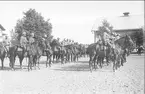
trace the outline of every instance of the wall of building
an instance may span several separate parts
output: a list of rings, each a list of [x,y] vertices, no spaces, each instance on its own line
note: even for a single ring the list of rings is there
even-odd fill
[[[134,30],[118,30],[114,32],[121,34],[120,35],[122,36],[127,35],[125,34],[130,35],[133,33],[141,30],[142,29],[136,29]]]

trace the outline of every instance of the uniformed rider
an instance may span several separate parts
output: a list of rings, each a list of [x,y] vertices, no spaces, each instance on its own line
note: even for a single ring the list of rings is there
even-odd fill
[[[34,37],[34,33],[31,33],[30,35],[28,44],[32,47],[32,46],[35,41]]]
[[[24,48],[25,50],[26,48],[26,44],[27,46],[28,41],[26,37],[26,32],[23,32],[23,33],[20,39],[20,47]]]

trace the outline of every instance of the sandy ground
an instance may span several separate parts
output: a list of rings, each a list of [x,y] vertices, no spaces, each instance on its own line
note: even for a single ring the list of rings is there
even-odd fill
[[[16,63],[16,67],[17,67],[16,71],[11,71],[8,66],[8,60],[5,60],[5,70],[0,70],[0,94],[144,94],[144,55],[140,56],[136,55],[130,55],[127,59],[127,63],[115,72],[112,72],[112,65],[102,67],[104,68],[95,70],[94,69],[92,73],[90,73],[88,63],[88,58],[82,58],[78,61],[80,62],[72,63],[68,63],[63,65],[59,64],[53,64],[51,68],[47,68],[45,67],[45,63],[43,61],[40,65],[40,71],[37,67],[36,71],[35,69],[29,73],[26,68],[26,60],[24,60],[23,65],[23,70],[20,70],[18,60]],[[44,56],[41,61],[46,60]]]

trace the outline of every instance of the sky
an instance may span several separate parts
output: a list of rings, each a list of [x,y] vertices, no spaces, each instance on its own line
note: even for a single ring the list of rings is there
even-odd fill
[[[45,19],[45,20],[49,19],[52,24],[53,28],[52,30],[52,34],[55,38],[59,37],[61,39],[66,38],[71,39],[80,43],[88,44],[93,43],[93,38],[94,40],[93,34],[91,31],[91,29],[96,19],[96,18],[103,17],[114,16],[118,16],[122,15],[123,12],[130,12],[131,15],[144,13],[144,1],[0,1],[0,24],[6,29],[5,33],[10,34],[10,32],[16,25],[18,19],[22,19],[24,15],[23,12],[27,12],[30,8],[34,9],[42,15]]]

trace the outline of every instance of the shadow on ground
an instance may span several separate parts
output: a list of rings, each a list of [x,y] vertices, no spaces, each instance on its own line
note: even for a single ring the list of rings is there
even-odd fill
[[[62,65],[62,67],[56,68],[52,69],[54,70],[59,71],[85,71],[83,72],[88,71],[90,71],[89,64],[86,64],[87,61],[83,62],[85,61],[81,61],[84,63],[80,63],[80,61],[78,65],[78,63],[73,65],[65,66]],[[93,71],[106,72],[112,72],[112,68],[110,64],[109,66],[104,65],[103,68],[99,68],[99,67],[95,69],[93,69]]]

